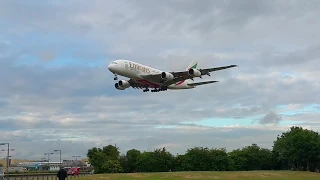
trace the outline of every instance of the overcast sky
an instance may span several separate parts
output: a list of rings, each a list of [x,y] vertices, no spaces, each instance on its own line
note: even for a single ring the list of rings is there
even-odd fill
[[[63,159],[72,159],[73,155],[85,157],[88,149],[94,146],[100,147],[110,144],[117,144],[123,153],[132,148],[143,150],[165,147],[173,153],[184,153],[189,148],[196,146],[203,146],[215,148],[225,147],[229,150],[257,143],[261,147],[271,148],[276,137],[293,125],[315,130],[320,130],[320,84],[319,80],[320,54],[319,20],[320,14],[320,2],[316,0],[292,0],[288,1],[246,0],[233,1],[229,0],[122,0],[115,1],[99,0],[57,0],[53,2],[36,1],[0,0],[0,142],[10,142],[11,153],[14,158],[40,159],[47,152],[51,152],[55,149],[62,149]],[[184,70],[192,60],[198,60],[198,68],[204,68],[237,64],[240,68],[233,68],[217,72],[196,81],[215,80],[220,82],[189,90],[146,93],[131,88],[121,91],[114,89],[113,74],[108,71],[107,65],[115,59],[127,59],[151,66],[165,71]],[[52,155],[51,160],[58,161],[59,155]],[[0,152],[0,157],[5,157],[5,152]]]

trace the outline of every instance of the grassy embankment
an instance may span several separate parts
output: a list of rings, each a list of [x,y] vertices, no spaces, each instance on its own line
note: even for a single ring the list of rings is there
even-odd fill
[[[291,171],[245,171],[243,172],[179,172],[157,173],[142,173],[120,174],[100,174],[89,176],[77,178],[79,180],[136,180],[140,179],[151,180],[184,180],[188,179],[197,180],[216,179],[224,180],[261,180],[259,179],[268,180],[320,180],[320,173],[305,172]]]

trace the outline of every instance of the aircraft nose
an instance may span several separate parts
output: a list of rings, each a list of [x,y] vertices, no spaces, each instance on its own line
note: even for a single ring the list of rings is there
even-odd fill
[[[109,64],[108,67],[108,68],[111,72],[112,66],[112,64]]]
[[[115,71],[116,67],[116,65],[114,64],[110,64],[108,67],[108,68],[111,72]]]

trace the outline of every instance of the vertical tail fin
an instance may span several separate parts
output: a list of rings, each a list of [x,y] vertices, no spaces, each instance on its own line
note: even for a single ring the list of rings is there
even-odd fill
[[[188,70],[192,68],[194,69],[197,68],[198,63],[199,62],[195,60],[193,61],[189,64],[189,65],[186,70]],[[190,83],[191,82],[194,80],[192,78],[192,81],[189,79],[185,80],[185,81]]]
[[[196,68],[198,63],[195,59],[194,61],[192,61],[189,65],[186,70],[188,70],[192,68]]]

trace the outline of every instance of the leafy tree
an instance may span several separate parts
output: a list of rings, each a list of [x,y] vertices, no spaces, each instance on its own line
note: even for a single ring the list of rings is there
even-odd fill
[[[126,154],[127,162],[127,169],[128,167],[127,171],[129,172],[133,172],[137,171],[138,166],[137,165],[138,160],[140,155],[141,155],[141,152],[140,151],[135,149],[130,149],[132,150],[128,150]]]
[[[260,166],[259,170],[271,170],[273,165],[272,152],[271,150],[263,148],[261,148],[259,152],[259,156],[258,157],[260,160]]]
[[[124,170],[122,171],[127,173],[131,171],[129,169],[128,166],[127,156],[125,154],[121,154],[123,155],[120,155],[119,160],[120,164],[123,169]]]
[[[117,160],[119,159],[120,151],[119,153],[119,148],[115,146],[111,145],[110,145],[103,147],[102,152],[107,156],[109,160]]]
[[[87,156],[89,161],[91,164],[95,169],[95,173],[100,173],[117,172],[121,172],[124,170],[123,169],[120,163],[120,159],[119,155],[120,153],[117,147],[110,145],[104,147],[102,148],[103,149],[94,147],[94,148],[88,150]]]
[[[246,152],[240,149],[236,149],[229,153],[229,155],[233,162],[233,166],[234,168],[232,169],[239,171],[244,171],[249,170],[249,165],[247,156],[248,156]]]
[[[110,160],[105,161],[102,163],[100,171],[106,173],[118,173],[123,172],[123,168],[120,163],[120,161],[116,160],[112,160],[108,159]]]
[[[137,168],[139,172],[167,172],[171,170],[174,166],[174,156],[169,152],[167,152],[165,148],[161,148],[163,149],[156,149],[152,152],[144,152],[140,154],[138,159],[136,163],[137,163]]]
[[[251,146],[247,146],[241,149],[237,149],[229,153],[230,156],[233,161],[235,170],[245,171],[252,170],[267,170],[272,168],[272,155],[271,151],[267,149],[261,148],[256,144],[252,144]]]
[[[310,130],[304,129],[300,127],[292,126],[289,131],[282,133],[282,135],[277,137],[277,141],[274,141],[273,152],[273,157],[277,159],[275,159],[278,167],[281,167],[285,169],[303,170],[307,170],[314,171],[319,168],[320,152],[320,137],[318,133]]]
[[[139,157],[137,163],[137,168],[139,172],[156,172],[155,168],[153,167],[156,166],[156,163],[154,159],[153,158],[153,153],[151,152],[143,152]]]
[[[176,154],[178,155],[175,157],[174,170],[177,171],[190,171],[192,169],[191,164],[188,163],[186,159],[187,159],[187,156],[185,155]]]
[[[229,156],[225,148],[220,148],[222,149],[213,149],[209,150],[209,163],[208,165],[210,170],[219,171],[227,171],[233,169],[233,164],[232,160]]]
[[[278,136],[274,143],[272,150],[262,148],[255,144],[227,152],[225,148],[211,149],[204,147],[196,147],[188,149],[185,154],[178,154],[174,156],[164,147],[160,149],[155,149],[152,151],[141,152],[136,149],[131,149],[120,156],[119,148],[111,145],[105,146],[102,148],[95,148],[89,149],[87,154],[89,161],[95,168],[95,172],[100,173],[143,172],[153,172],[180,171],[234,171],[269,170],[273,169],[280,170],[285,170],[289,169],[298,170],[305,170],[314,171],[319,170],[320,164],[320,135],[316,132],[298,127],[293,126],[287,131]]]
[[[167,151],[165,147],[161,148],[163,149],[155,149],[153,152],[153,156],[157,164],[156,166],[157,172],[167,172],[171,170],[174,166],[174,157],[171,153]]]

